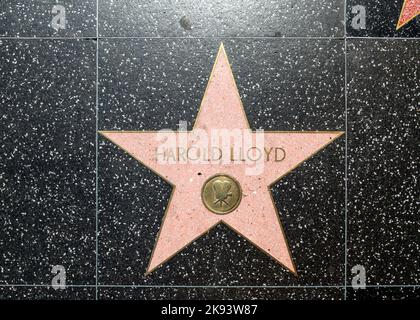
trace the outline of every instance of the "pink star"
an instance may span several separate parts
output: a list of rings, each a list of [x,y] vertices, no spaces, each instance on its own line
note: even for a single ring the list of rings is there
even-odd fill
[[[265,131],[263,141],[265,150],[273,150],[277,148],[284,151],[275,162],[273,153],[270,160],[264,157],[264,167],[261,173],[251,175],[246,172],[247,163],[239,161],[231,161],[227,163],[179,163],[162,163],[157,156],[157,151],[162,143],[157,132],[128,131],[103,131],[101,134],[167,181],[173,186],[172,194],[160,229],[147,271],[151,272],[167,261],[181,250],[219,223],[224,223],[289,270],[296,274],[295,268],[280,219],[275,207],[270,190],[270,186],[341,135],[344,132],[283,132]],[[193,131],[187,133],[192,135],[199,130],[210,135],[213,129],[248,130],[249,126],[223,44],[221,44],[198,114]],[[206,208],[201,197],[201,193],[203,186],[209,178],[218,174],[225,174],[233,178],[239,183],[242,190],[242,198],[236,209],[225,215],[216,214]],[[176,141],[181,141],[183,132],[173,132]],[[249,131],[254,142],[259,133]],[[188,141],[188,147],[194,142]]]
[[[420,12],[420,0],[404,0],[404,2],[397,25],[397,30],[404,26],[405,25],[415,18]]]

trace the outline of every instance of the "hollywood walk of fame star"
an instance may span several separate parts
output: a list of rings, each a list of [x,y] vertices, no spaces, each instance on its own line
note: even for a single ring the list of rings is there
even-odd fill
[[[147,270],[149,274],[185,247],[220,223],[224,223],[296,275],[296,270],[279,217],[271,195],[270,186],[344,133],[336,131],[290,132],[264,131],[264,148],[281,146],[288,155],[281,161],[265,161],[263,172],[257,175],[247,175],[244,169],[245,164],[231,163],[215,164],[179,163],[171,164],[159,162],[155,155],[160,143],[156,138],[156,132],[130,131],[101,131],[100,133],[171,184],[173,189]],[[200,129],[210,133],[212,129],[232,130],[239,129],[250,130],[248,122],[223,44],[219,49],[201,105],[192,132]],[[236,201],[224,212],[211,211],[212,207],[222,207],[232,201]],[[215,193],[215,198],[205,203],[204,192]],[[209,179],[214,184],[206,189]],[[231,188],[237,182],[237,188]],[[181,133],[175,132],[178,138]],[[254,138],[257,133],[251,132]]]
[[[399,18],[397,25],[397,30],[398,30],[405,25],[415,18],[420,12],[420,0],[404,0],[404,1]]]

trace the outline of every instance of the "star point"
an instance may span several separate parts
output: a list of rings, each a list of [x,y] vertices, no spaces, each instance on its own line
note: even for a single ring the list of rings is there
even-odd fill
[[[417,14],[418,16],[420,12],[420,0],[404,0],[404,1],[399,18],[396,28],[398,30],[407,24],[411,21],[416,18]]]

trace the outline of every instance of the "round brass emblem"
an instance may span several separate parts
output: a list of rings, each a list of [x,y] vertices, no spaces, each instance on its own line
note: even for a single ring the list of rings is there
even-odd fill
[[[218,214],[226,214],[231,212],[237,208],[241,201],[242,191],[239,184],[236,180],[229,176],[220,174],[222,175],[213,176],[204,183],[202,190],[202,200],[206,208],[212,212]]]

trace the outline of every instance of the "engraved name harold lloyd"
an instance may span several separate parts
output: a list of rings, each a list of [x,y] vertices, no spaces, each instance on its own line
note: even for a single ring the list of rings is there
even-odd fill
[[[259,130],[255,132],[247,129],[242,130],[238,129],[231,130],[225,129],[216,129],[209,132],[199,129],[195,129],[192,131],[181,130],[177,132],[169,130],[163,130],[156,133],[156,140],[160,142],[155,151],[156,161],[161,164],[216,164],[220,165],[227,164],[246,164],[254,169],[247,172],[250,175],[257,175],[263,172],[264,162],[280,162],[285,160],[286,156],[286,149],[280,145],[268,147],[264,146],[264,130]]]

